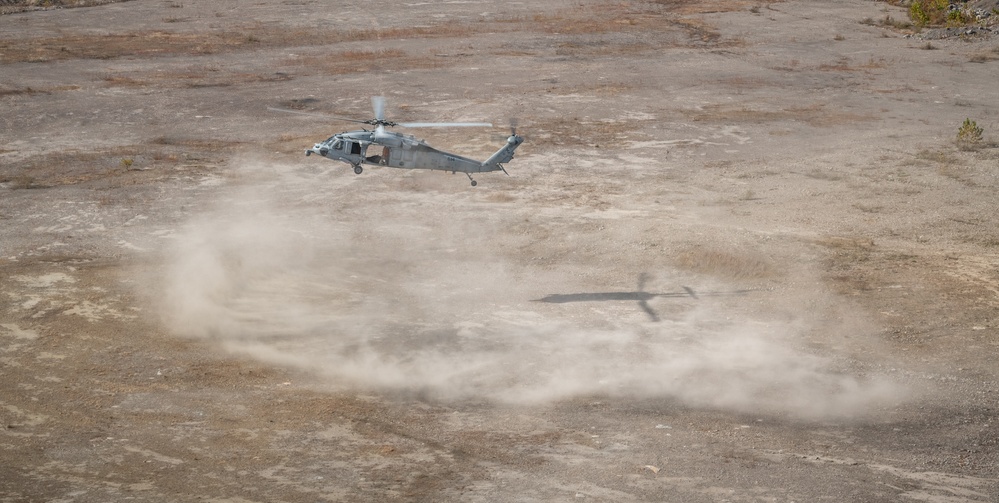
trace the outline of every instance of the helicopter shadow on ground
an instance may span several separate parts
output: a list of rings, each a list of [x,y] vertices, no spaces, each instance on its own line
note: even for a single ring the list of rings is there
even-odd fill
[[[634,291],[600,292],[593,292],[558,294],[550,294],[542,298],[532,301],[556,304],[580,302],[636,301],[638,305],[649,317],[652,322],[658,322],[662,320],[656,311],[652,309],[648,302],[655,298],[687,298],[698,299],[702,297],[731,296],[742,296],[754,290],[717,291],[699,292],[688,286],[682,286],[682,292],[664,292],[658,293],[645,291],[645,285],[650,278],[648,273],[640,273],[638,280],[638,289]]]

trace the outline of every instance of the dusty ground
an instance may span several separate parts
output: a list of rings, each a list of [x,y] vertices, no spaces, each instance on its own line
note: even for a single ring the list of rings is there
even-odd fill
[[[999,337],[999,223],[996,219],[999,40],[919,41],[868,21],[905,13],[877,2],[593,1],[373,3],[136,1],[85,8],[28,12],[0,17],[0,426],[0,501],[892,501],[981,502],[999,499]],[[414,130],[435,146],[483,159],[502,144],[507,118],[518,116],[526,142],[503,174],[480,175],[474,189],[464,176],[372,168],[357,176],[340,164],[302,155],[304,148],[350,125],[269,112],[269,106],[369,118],[369,96],[387,95],[390,119],[493,121],[494,130]],[[962,150],[953,140],[965,117],[985,128],[984,143]]]

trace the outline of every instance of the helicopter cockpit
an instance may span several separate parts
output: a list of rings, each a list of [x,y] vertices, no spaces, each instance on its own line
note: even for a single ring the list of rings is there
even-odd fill
[[[326,142],[331,150],[342,152],[348,154],[352,154],[357,155],[362,154],[362,144],[352,139],[345,139],[334,136],[332,137]]]
[[[339,152],[359,153],[359,145],[350,141],[351,145],[346,145],[343,139],[336,136],[332,136],[323,142],[318,144],[314,147],[314,151],[318,151],[322,156],[326,157],[330,151]]]

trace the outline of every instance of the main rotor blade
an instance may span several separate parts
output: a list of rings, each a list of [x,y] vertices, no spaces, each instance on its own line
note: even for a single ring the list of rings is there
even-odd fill
[[[281,112],[302,115],[321,118],[329,120],[334,120],[343,121],[366,124],[370,123],[370,121],[366,121],[348,118],[339,117],[325,114],[314,113],[294,110],[271,107],[267,107],[268,110]]]
[[[414,128],[435,127],[491,127],[494,126],[490,123],[455,122],[447,123],[423,122],[414,122],[412,123],[398,123],[399,126]]]

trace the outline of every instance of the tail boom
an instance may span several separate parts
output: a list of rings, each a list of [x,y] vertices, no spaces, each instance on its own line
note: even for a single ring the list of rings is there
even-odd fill
[[[507,144],[482,163],[482,171],[490,171],[501,170],[505,171],[502,164],[511,161],[514,157],[514,152],[524,141],[523,137],[513,134],[507,138]]]

